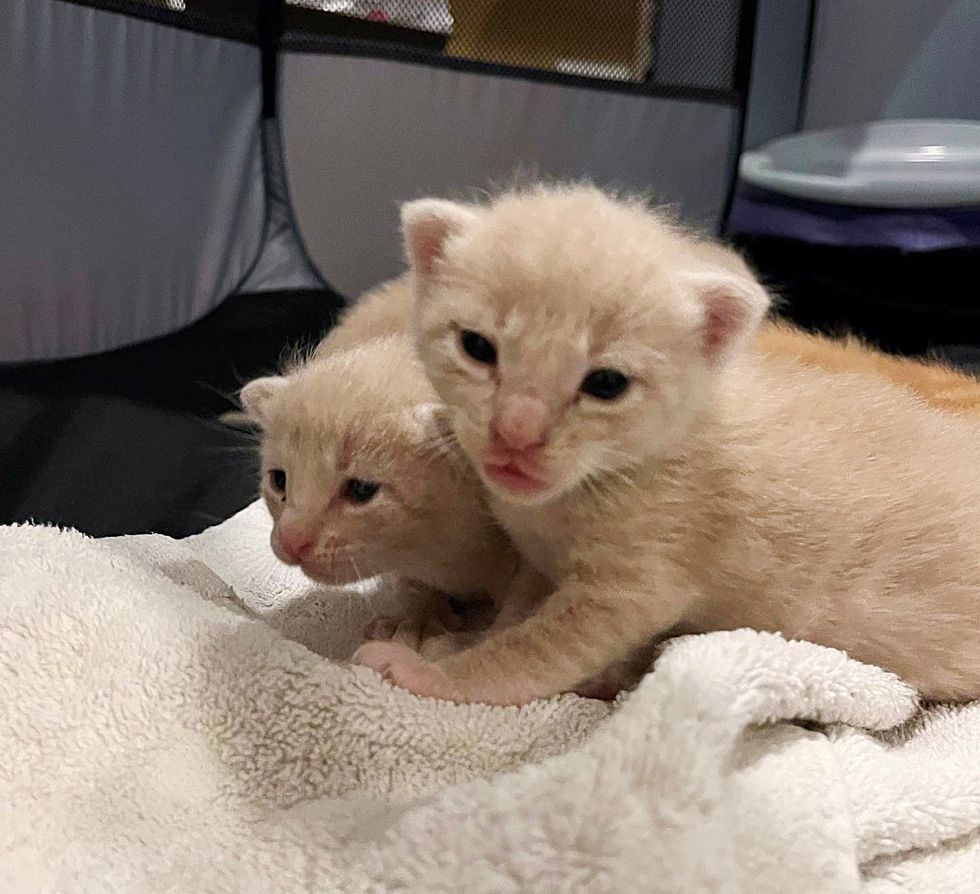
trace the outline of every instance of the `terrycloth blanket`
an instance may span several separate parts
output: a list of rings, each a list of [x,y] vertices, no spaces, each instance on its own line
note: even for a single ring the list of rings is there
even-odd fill
[[[365,621],[391,593],[318,590],[270,557],[264,508],[257,506],[185,542],[151,535],[94,541],[75,532],[27,526],[0,528],[0,892],[24,892],[539,892],[980,892],[980,706],[916,710],[914,696],[894,677],[827,649],[743,630],[684,639],[672,643],[638,689],[612,706],[568,695],[518,709],[452,705],[419,699],[384,684],[368,670],[345,665]]]

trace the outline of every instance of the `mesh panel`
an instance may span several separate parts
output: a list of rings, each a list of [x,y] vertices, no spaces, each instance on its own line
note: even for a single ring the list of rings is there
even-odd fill
[[[735,87],[737,49],[742,0],[286,0],[290,6],[327,13],[319,24],[306,18],[300,28],[331,34],[330,19],[393,26],[391,33],[363,32],[359,35],[396,44],[404,39],[398,28],[438,34],[446,38],[440,48],[447,58],[680,91],[697,90],[729,94]],[[350,28],[338,25],[332,33],[350,35]]]
[[[143,18],[205,33],[252,42],[258,40],[257,18],[259,0],[68,0],[75,4]]]
[[[459,11],[456,26],[447,46],[447,53],[464,58],[588,77],[640,82],[646,79],[651,57],[651,0],[610,0],[606,3],[597,3],[592,0],[505,0],[471,0],[453,5]]]
[[[453,18],[448,0],[286,0],[291,5],[321,12],[338,14],[377,23],[388,24],[440,34],[449,34],[453,26]]]
[[[738,37],[743,5],[739,0],[659,0],[654,21],[655,50],[650,79],[661,85],[691,87],[709,90],[730,91],[735,88]]]

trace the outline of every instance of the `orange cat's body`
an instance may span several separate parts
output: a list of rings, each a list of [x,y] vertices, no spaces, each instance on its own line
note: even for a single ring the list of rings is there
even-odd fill
[[[761,327],[756,338],[756,349],[764,355],[794,359],[806,366],[830,372],[864,374],[889,380],[911,390],[929,404],[948,411],[980,417],[980,379],[953,369],[941,363],[896,356],[879,351],[854,338],[836,339],[809,333],[785,324],[772,323]]]

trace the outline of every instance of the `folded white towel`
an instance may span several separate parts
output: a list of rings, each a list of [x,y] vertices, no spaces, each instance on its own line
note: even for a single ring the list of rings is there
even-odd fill
[[[938,708],[915,715],[914,695],[894,677],[823,648],[744,630],[673,642],[638,690],[613,707],[568,695],[516,709],[440,704],[393,689],[365,669],[344,666],[367,619],[393,597],[382,591],[318,590],[270,558],[266,515],[259,505],[186,542],[152,535],[95,541],[73,532],[26,526],[0,528],[0,892],[377,892],[662,891],[801,892],[980,891],[980,707]]]

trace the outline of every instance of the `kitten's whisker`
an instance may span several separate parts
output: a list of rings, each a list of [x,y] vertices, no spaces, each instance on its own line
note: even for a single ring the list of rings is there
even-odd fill
[[[605,501],[611,500],[615,496],[615,492],[610,485],[614,484],[618,487],[625,487],[629,489],[637,489],[638,485],[634,479],[628,474],[628,470],[615,466],[608,465],[604,463],[594,462],[583,479],[583,485],[589,494],[595,499]]]
[[[365,579],[359,568],[353,553],[349,548],[344,548],[345,556],[353,568],[357,579],[357,583],[361,583]]]
[[[641,460],[639,457],[616,448],[605,445],[602,449],[603,456],[621,463],[627,466],[635,466],[640,464]]]
[[[220,445],[212,448],[212,452],[219,454],[242,454],[257,455],[259,448],[255,445]]]

